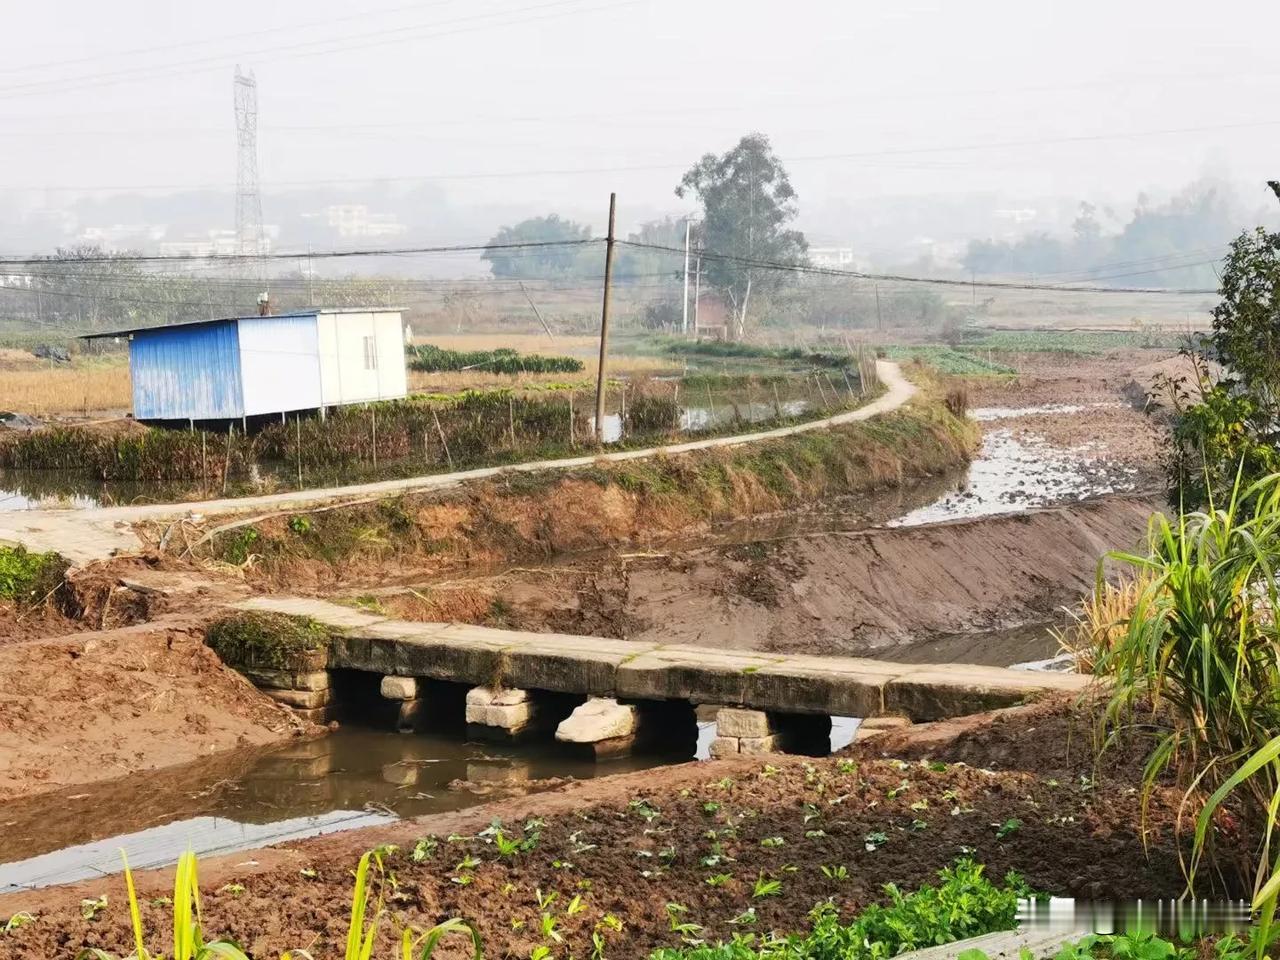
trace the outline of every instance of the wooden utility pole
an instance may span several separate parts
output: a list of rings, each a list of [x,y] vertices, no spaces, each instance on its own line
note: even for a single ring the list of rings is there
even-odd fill
[[[881,313],[880,298],[878,287],[878,284],[874,284],[875,297],[877,314],[877,330],[883,330],[883,326]]]
[[[615,242],[616,194],[611,192],[606,243],[606,251],[598,368],[595,404],[595,430],[597,443],[604,444],[605,393],[604,389],[605,383],[608,340],[608,329],[613,259]]]

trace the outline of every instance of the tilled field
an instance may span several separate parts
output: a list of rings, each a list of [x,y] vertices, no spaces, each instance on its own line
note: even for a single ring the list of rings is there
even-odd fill
[[[846,915],[885,896],[884,883],[916,888],[958,857],[971,855],[997,877],[1016,869],[1037,889],[1092,898],[1175,897],[1183,887],[1172,826],[1180,794],[1164,789],[1152,803],[1145,846],[1139,797],[1130,780],[1097,782],[1086,772],[1092,765],[1084,755],[1055,778],[924,760],[769,757],[687,765],[604,780],[448,815],[211,861],[204,869],[205,932],[230,935],[258,958],[303,946],[317,958],[341,956],[349,913],[353,867],[363,849],[394,842],[383,892],[389,912],[375,956],[390,956],[404,925],[427,926],[458,915],[480,927],[487,957],[526,957],[541,944],[559,955],[589,956],[593,932],[604,937],[608,956],[640,957],[689,935],[717,941],[737,934],[800,930],[811,906],[830,897]],[[38,918],[0,938],[0,956],[20,958],[70,957],[89,946],[127,953],[132,947],[122,881],[115,878],[0,900],[0,915],[26,908]],[[144,921],[150,930],[164,930],[167,904],[144,905]],[[502,854],[493,826],[501,822],[504,841],[535,838],[524,852]],[[153,875],[142,878],[143,904],[164,892],[168,878]],[[108,904],[86,920],[79,901],[104,894]]]

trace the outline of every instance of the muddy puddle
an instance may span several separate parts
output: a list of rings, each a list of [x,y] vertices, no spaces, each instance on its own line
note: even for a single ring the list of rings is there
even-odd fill
[[[507,747],[467,742],[458,735],[393,732],[346,724],[327,736],[270,751],[233,752],[182,767],[136,775],[86,788],[73,788],[5,804],[0,816],[0,894],[112,874],[120,870],[120,848],[124,849],[134,870],[170,864],[188,848],[204,857],[470,807],[522,790],[522,784],[551,780],[584,779],[632,771],[695,758],[705,760],[716,731],[713,718],[699,721],[694,756],[650,755],[598,762],[574,757],[552,742]],[[833,752],[851,743],[859,721],[834,717],[831,742]]]
[[[1097,449],[1088,443],[1064,450],[1033,434],[1015,435],[1012,427],[988,426],[984,431],[981,451],[951,489],[934,501],[911,510],[888,522],[897,526],[914,526],[958,519],[997,515],[1136,490],[1142,481],[1136,468],[1101,458]],[[982,408],[972,411],[973,418],[988,425],[1030,416],[1078,413],[1090,408],[1119,407],[1119,403],[1088,405],[1050,405],[1022,408]]]

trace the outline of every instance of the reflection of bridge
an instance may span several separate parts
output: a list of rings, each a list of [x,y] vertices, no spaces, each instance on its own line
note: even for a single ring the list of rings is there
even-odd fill
[[[874,717],[893,715],[916,721],[929,721],[1012,705],[1046,691],[1080,691],[1090,680],[1085,676],[958,664],[905,664],[856,658],[774,654],[590,637],[502,630],[458,624],[414,623],[383,618],[322,601],[260,596],[235,605],[240,609],[309,617],[333,631],[323,666],[330,671],[356,671],[381,678],[382,697],[400,701],[402,721],[416,708],[430,709],[428,681],[450,684],[472,689],[466,696],[467,721],[474,728],[498,728],[511,735],[546,724],[532,723],[540,709],[560,715],[542,718],[559,723],[571,712],[579,719],[558,737],[578,743],[627,742],[611,746],[628,746],[646,712],[663,704],[732,707],[733,731],[720,730],[738,742],[720,744],[721,753],[782,748],[789,721],[796,721],[810,737],[833,716]],[[330,706],[328,682],[321,678],[280,693],[280,699],[300,707],[323,709]]]

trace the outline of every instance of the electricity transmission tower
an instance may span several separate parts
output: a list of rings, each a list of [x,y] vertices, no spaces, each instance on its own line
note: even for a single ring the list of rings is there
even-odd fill
[[[238,154],[236,196],[236,224],[238,252],[243,256],[257,259],[264,253],[262,211],[258,174],[257,131],[258,105],[256,80],[251,71],[243,74],[237,65],[234,80],[234,101]]]

